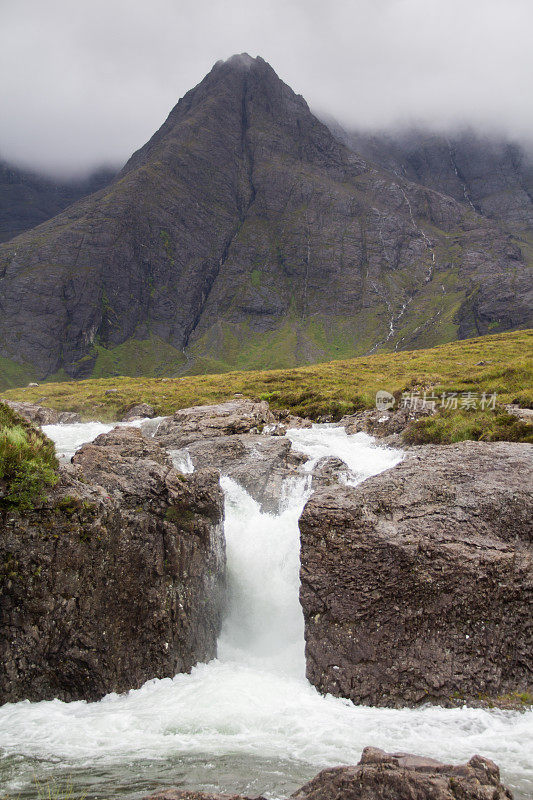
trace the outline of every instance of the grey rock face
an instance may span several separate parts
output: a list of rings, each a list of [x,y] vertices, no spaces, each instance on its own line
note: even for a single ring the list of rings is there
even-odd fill
[[[467,131],[450,136],[415,129],[396,134],[380,133],[373,135],[335,131],[355,152],[395,173],[444,193],[481,214],[504,222],[518,229],[533,229],[533,154],[516,143]]]
[[[43,506],[23,515],[4,512],[0,520],[0,703],[29,699],[97,700],[108,692],[137,688],[149,678],[173,676],[215,656],[222,611],[225,563],[222,526],[223,502],[217,473],[208,469],[187,477],[174,471],[166,453],[151,440],[144,439],[137,429],[122,428],[100,437],[76,453],[73,465],[61,470],[61,479]]]
[[[273,423],[274,418],[266,401],[256,402],[244,398],[230,401],[216,405],[198,406],[179,410],[171,417],[167,417],[162,420],[155,434],[156,441],[165,447],[175,449],[180,449],[197,440],[246,433],[262,427],[266,424]]]
[[[134,406],[127,411],[122,418],[122,421],[131,421],[144,418],[152,418],[155,416],[155,412],[154,407],[147,403],[141,403]]]
[[[0,355],[45,377],[64,369],[71,377],[89,377],[102,350],[135,340],[151,340],[154,356],[162,349],[172,353],[173,370],[192,371],[202,365],[212,370],[242,364],[259,367],[303,363],[387,349],[427,346],[456,338],[532,325],[533,280],[518,239],[461,202],[389,172],[354,154],[311,114],[305,101],[284,84],[260,57],[244,68],[239,60],[220,63],[178,103],[158,132],[134,155],[111,184],[38,227],[0,246]]]
[[[60,411],[28,402],[3,400],[4,403],[9,406],[26,419],[40,426],[52,424],[69,424],[81,422],[81,416],[74,412]]]
[[[55,180],[17,167],[4,161],[0,161],[0,242],[8,240],[54,216],[79,199],[102,188],[110,182],[116,174],[116,170],[102,169],[95,172],[85,178],[71,181]]]
[[[284,436],[286,427],[277,423],[266,401],[256,402],[242,397],[222,404],[194,407],[181,410],[161,421],[154,435],[155,440],[167,448],[177,464],[182,464],[186,450],[194,468],[214,467],[224,475],[231,477],[244,487],[255,500],[261,504],[263,512],[278,512],[283,481],[295,473],[306,458],[291,450],[291,441]]]
[[[497,800],[513,800],[510,791],[501,783],[498,767],[488,759],[476,755],[466,764],[457,766],[447,765],[435,760],[403,753],[389,754],[374,747],[366,747],[358,766],[327,769],[291,796],[292,800],[412,800]]]
[[[412,410],[408,407],[403,407],[387,410],[369,410],[346,416],[341,419],[339,424],[344,426],[348,434],[363,432],[382,440],[384,444],[395,447],[402,446],[403,442],[402,435],[410,423],[424,417],[431,416],[437,410],[428,406],[424,408]]]
[[[342,459],[335,457],[323,457],[315,464],[312,474],[312,488],[316,490],[322,487],[338,484],[346,484],[347,480],[355,478],[354,474]]]
[[[422,447],[409,451],[405,460],[391,470],[371,478],[355,488],[322,489],[310,498],[300,519],[301,543],[301,602],[305,616],[307,677],[320,690],[349,698],[356,703],[388,706],[413,705],[427,701],[450,705],[463,699],[474,704],[483,698],[494,699],[511,692],[531,691],[533,633],[531,618],[533,595],[533,520],[531,493],[533,446],[525,444],[466,442],[455,445]]]
[[[291,441],[281,436],[239,434],[231,436],[220,436],[215,438],[201,439],[187,446],[193,466],[197,468],[213,467],[238,482],[261,506],[263,511],[278,513],[283,480],[295,474],[303,459],[291,451]]]

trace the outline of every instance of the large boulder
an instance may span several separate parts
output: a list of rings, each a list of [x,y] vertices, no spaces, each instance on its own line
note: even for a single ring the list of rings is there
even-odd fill
[[[2,400],[10,407],[23,417],[29,421],[40,426],[54,424],[69,424],[81,422],[81,418],[79,414],[75,412],[65,411],[58,411],[54,409],[23,401],[18,401]]]
[[[325,770],[291,796],[292,800],[512,800],[512,795],[500,781],[498,767],[490,760],[475,755],[467,764],[457,766],[447,765],[435,760],[407,754],[389,754],[376,748],[366,747],[358,766],[340,767]]]
[[[3,510],[0,525],[0,703],[28,699],[96,700],[110,691],[122,692],[139,686],[150,678],[170,677],[216,655],[216,642],[220,629],[224,589],[223,500],[216,471],[205,470],[186,477],[174,470],[166,453],[154,441],[145,439],[137,429],[120,428],[102,436],[76,453],[73,464],[60,470],[61,478],[45,503],[23,515]]]
[[[144,403],[137,404],[133,406],[123,415],[122,420],[128,422],[135,420],[146,418],[151,418],[155,417],[155,410],[152,405],[142,402]]]
[[[301,599],[305,620],[307,677],[319,690],[348,698],[357,703],[391,706],[413,705],[429,701],[443,704],[497,702],[505,694],[532,689],[533,505],[531,495],[533,446],[527,444],[464,442],[456,445],[423,447],[409,452],[403,463],[354,487],[323,488],[311,497],[301,517]]]
[[[196,470],[210,466],[216,468],[223,474],[232,478],[247,490],[254,499],[261,504],[263,511],[276,513],[279,509],[283,481],[288,477],[295,474],[305,457],[291,450],[291,441],[283,436],[266,436],[258,434],[238,434],[231,436],[222,436],[206,439],[200,439],[188,445],[187,449],[192,465]],[[171,451],[179,464],[183,458],[183,451]]]
[[[312,487],[315,491],[326,486],[340,484],[345,485],[351,481],[356,482],[357,478],[355,474],[342,459],[334,456],[324,456],[317,461],[312,470]]]
[[[264,425],[276,423],[266,401],[257,402],[244,398],[239,398],[221,404],[198,406],[179,410],[172,416],[164,418],[159,425],[155,434],[156,438],[163,446],[176,449],[182,448],[199,439],[247,433],[262,429]]]
[[[290,800],[512,800],[511,792],[500,782],[499,768],[491,761],[476,755],[466,764],[454,766],[432,759],[403,753],[390,754],[373,747],[366,747],[358,765],[325,769],[313,779],[291,795]],[[215,794],[167,788],[147,796],[143,800],[254,800],[240,795]]]

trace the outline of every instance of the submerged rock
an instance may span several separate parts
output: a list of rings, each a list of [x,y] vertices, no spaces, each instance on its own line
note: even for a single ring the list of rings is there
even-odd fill
[[[500,782],[499,768],[491,761],[476,755],[465,764],[454,766],[432,759],[403,753],[390,754],[373,747],[366,747],[363,752],[359,765],[326,769],[290,796],[289,800],[512,800],[511,792]],[[170,788],[149,795],[143,800],[264,800],[264,798],[247,798],[240,795],[233,795],[186,791]]]
[[[499,768],[491,761],[476,755],[468,763],[457,766],[448,765],[432,759],[402,753],[390,754],[373,747],[366,747],[357,766],[326,769],[291,796],[291,800],[457,800],[512,800],[511,792],[500,782]]]
[[[41,426],[53,424],[71,424],[81,422],[81,418],[78,413],[67,411],[58,411],[54,409],[23,401],[15,401],[3,400],[3,402],[29,421]]]
[[[305,620],[307,677],[319,690],[348,698],[357,703],[390,706],[437,702],[449,705],[465,701],[476,704],[512,692],[530,691],[533,680],[531,657],[532,648],[531,603],[533,588],[533,502],[531,496],[533,446],[525,444],[466,442],[454,445],[421,447],[409,452],[403,463],[354,487],[323,488],[310,498],[301,517],[301,599]]]
[[[138,687],[151,678],[171,677],[215,656],[221,621],[224,581],[223,500],[216,471],[205,470],[186,477],[174,470],[167,454],[153,440],[145,439],[137,429],[119,428],[84,446],[73,458],[73,464],[60,470],[61,480],[42,506],[24,514],[2,511],[0,522],[0,703],[28,699],[96,700],[111,691],[121,692]]]
[[[164,418],[161,422],[155,434],[155,438],[164,446],[169,448],[180,449],[199,439],[247,433],[260,431],[264,425],[276,422],[266,401],[259,402],[239,398],[221,404],[198,406],[179,410],[172,416]]]

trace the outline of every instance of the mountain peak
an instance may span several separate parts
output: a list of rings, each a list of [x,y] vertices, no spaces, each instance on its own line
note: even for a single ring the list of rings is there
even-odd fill
[[[376,352],[381,349],[432,346],[452,338],[529,326],[532,280],[520,249],[507,232],[453,199],[366,164],[338,141],[264,59],[241,54],[215,65],[205,78],[179,101],[165,122],[106,189],[77,203],[36,230],[0,246],[0,355],[14,375],[51,376],[62,370],[77,378],[126,371],[172,372],[274,367]]]
[[[224,61],[217,63],[222,63],[247,69],[250,69],[252,66],[260,61],[264,61],[259,57],[253,58],[247,52],[239,54],[235,54],[230,57]]]
[[[280,81],[279,77],[271,66],[265,59],[260,56],[253,57],[249,54],[245,52],[239,54],[235,54],[224,60],[220,60],[215,63],[210,73],[205,77],[208,78],[210,74],[236,74],[254,73],[263,77],[269,75]]]

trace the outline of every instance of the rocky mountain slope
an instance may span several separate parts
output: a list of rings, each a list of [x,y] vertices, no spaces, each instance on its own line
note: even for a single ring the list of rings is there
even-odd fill
[[[529,150],[515,142],[488,136],[484,137],[471,130],[465,130],[452,136],[441,135],[421,129],[408,129],[397,132],[369,134],[362,132],[348,132],[332,120],[329,124],[333,133],[354,152],[396,174],[445,194],[469,207],[477,213],[505,224],[524,238],[533,231],[533,147]]]
[[[282,366],[391,349],[413,348],[532,324],[533,282],[525,244],[466,204],[377,167],[354,154],[311,114],[305,101],[282,82],[264,60],[241,55],[217,64],[201,83],[181,99],[159,131],[132,158],[109,186],[72,206],[54,218],[0,247],[0,368],[19,384],[30,377],[173,373]]]
[[[6,241],[36,226],[54,216],[73,203],[85,196],[95,192],[107,185],[115,175],[115,171],[106,168],[96,171],[85,178],[69,180],[53,179],[17,167],[4,161],[0,161],[0,242]]]

